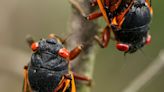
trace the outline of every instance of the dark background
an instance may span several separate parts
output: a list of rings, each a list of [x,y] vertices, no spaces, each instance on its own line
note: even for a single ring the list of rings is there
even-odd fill
[[[0,49],[0,92],[21,92],[22,87],[23,75],[23,67],[30,59],[31,52],[27,45],[25,41],[25,36],[28,34],[32,34],[36,39],[40,39],[42,37],[46,37],[50,33],[55,33],[59,35],[64,37],[67,33],[68,24],[69,16],[71,11],[70,6],[67,0],[1,0],[0,3],[0,44],[1,42]],[[92,89],[92,92],[122,92],[142,71],[148,67],[153,60],[157,57],[159,53],[164,47],[164,33],[163,29],[164,25],[163,19],[164,13],[164,1],[157,1],[153,0],[154,15],[151,27],[152,43],[150,45],[143,48],[143,52],[139,51],[133,54],[129,54],[125,56],[120,52],[115,49],[115,42],[111,41],[107,49],[98,49],[97,52],[95,68],[94,73],[94,78],[95,84]],[[164,67],[158,73],[137,92],[164,92]]]

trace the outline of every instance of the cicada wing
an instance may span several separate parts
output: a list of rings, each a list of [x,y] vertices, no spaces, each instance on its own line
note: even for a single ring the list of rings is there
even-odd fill
[[[104,3],[103,5],[104,0],[97,0],[98,5],[101,12],[102,12],[103,16],[109,27],[111,26],[111,25],[108,18],[106,11],[104,7]]]
[[[24,78],[23,85],[22,92],[32,92],[30,86],[30,84],[29,86],[27,82],[25,82],[26,80]]]
[[[27,71],[28,66],[25,66],[24,69],[24,75],[23,88],[22,92],[32,92],[29,82],[28,77],[28,69]]]

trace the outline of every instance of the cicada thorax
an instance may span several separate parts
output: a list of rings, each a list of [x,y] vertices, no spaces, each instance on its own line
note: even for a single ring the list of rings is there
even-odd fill
[[[64,75],[64,74],[68,74],[68,62],[63,58],[59,56],[57,52],[62,48],[63,48],[61,44],[60,44],[54,39],[42,39],[41,41],[37,42],[39,44],[37,48],[38,48],[37,51],[32,54],[31,61],[28,66],[28,74],[30,85],[32,89],[33,90],[37,92],[53,92],[54,90],[58,85]]]
[[[127,51],[124,52],[128,53],[132,53],[143,47],[147,42],[149,40],[150,36],[148,35],[149,25],[151,21],[151,12],[148,6],[145,2],[140,2],[145,0],[143,0],[139,1],[135,0],[133,4],[123,18],[123,21],[120,27],[113,25],[112,26],[114,30],[113,31],[115,35],[116,41],[117,39],[118,44],[124,44],[128,46],[129,46]],[[118,11],[116,17],[119,16],[120,11],[123,6],[120,6],[118,9]]]

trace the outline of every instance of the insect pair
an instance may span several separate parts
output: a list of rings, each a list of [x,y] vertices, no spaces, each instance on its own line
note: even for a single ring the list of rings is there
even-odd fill
[[[149,44],[151,40],[151,36],[149,34],[149,26],[153,12],[151,5],[151,0],[150,1],[148,0],[91,0],[91,5],[94,6],[99,6],[99,10],[90,14],[87,16],[85,16],[85,14],[79,4],[78,6],[77,3],[75,0],[69,0],[72,4],[72,5],[76,7],[87,20],[93,20],[102,16],[103,16],[105,20],[107,25],[104,29],[102,33],[102,36],[100,37],[96,35],[95,38],[99,45],[103,48],[107,47],[110,37],[111,39],[110,33],[113,32],[114,36],[114,40],[117,42],[116,47],[117,49],[126,53],[133,53],[142,48],[145,44]]]
[[[29,45],[34,53],[33,53],[31,57],[31,61],[24,67],[24,83],[23,92],[76,92],[75,82],[74,79],[81,80],[88,82],[88,84],[91,84],[91,79],[85,76],[82,76],[76,73],[71,71],[71,69],[70,62],[79,55],[83,47],[82,45],[79,45],[69,52],[66,48],[64,48],[62,43],[65,41],[61,38],[53,34],[51,34],[48,39],[42,39],[36,43],[30,36],[27,41],[28,41]]]
[[[34,52],[31,57],[31,61],[28,65],[24,67],[24,86],[23,91],[26,92],[33,92],[31,91],[38,92],[76,92],[76,89],[74,79],[78,79],[88,81],[90,84],[91,80],[88,77],[82,76],[75,73],[71,71],[70,60],[72,60],[78,56],[82,49],[82,45],[78,46],[71,51],[70,52],[66,49],[64,48],[62,44],[64,41],[63,39],[59,37],[51,34],[49,39],[43,39],[38,42],[34,42],[33,38],[28,40],[28,41],[31,48]],[[100,10],[100,12],[95,12],[86,17],[88,20],[92,20],[97,18],[101,16],[103,16],[107,24],[102,33],[102,37],[100,38],[96,34],[95,38],[101,47],[107,47],[110,38],[110,33],[113,32],[115,37],[115,39],[117,42],[116,47],[117,49],[126,53],[132,53],[140,49],[146,44],[150,43],[151,37],[148,32],[149,28],[149,25],[151,21],[152,11],[151,3],[147,0],[92,0],[91,5],[94,6],[98,5]],[[69,0],[74,4],[73,0]]]

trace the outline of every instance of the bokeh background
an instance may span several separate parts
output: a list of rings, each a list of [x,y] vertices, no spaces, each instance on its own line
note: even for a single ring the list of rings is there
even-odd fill
[[[39,39],[42,37],[46,37],[50,33],[55,33],[61,36],[65,36],[67,32],[69,16],[71,11],[70,6],[67,0],[0,0],[0,92],[21,92],[22,88],[23,74],[23,67],[30,59],[31,52],[26,43],[25,40],[26,35],[29,34],[34,35],[35,39]],[[148,67],[153,60],[157,57],[159,53],[164,47],[164,33],[163,29],[164,25],[164,0],[157,1],[153,0],[154,15],[151,27],[152,42],[149,46],[145,46],[145,48],[143,48],[143,52],[139,51],[133,54],[127,55],[125,56],[120,52],[115,49],[115,43],[112,41],[106,50],[102,49],[97,49],[96,65],[95,63],[94,78],[95,84],[92,88],[92,92],[122,92],[140,73]],[[160,68],[162,69],[148,82],[143,86],[136,92],[164,92],[164,68]]]

